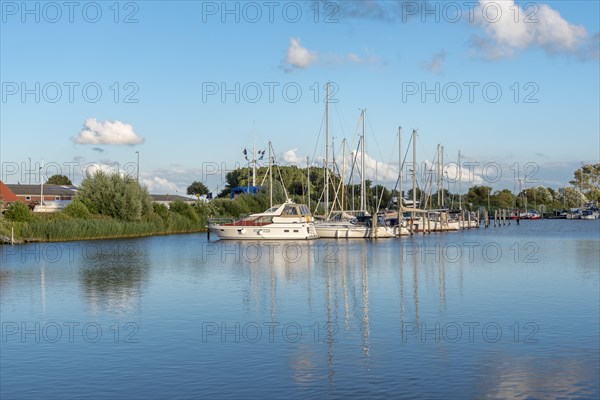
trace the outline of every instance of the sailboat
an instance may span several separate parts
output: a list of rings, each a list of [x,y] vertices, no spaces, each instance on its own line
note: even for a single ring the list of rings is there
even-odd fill
[[[390,238],[396,236],[394,229],[386,225],[383,216],[376,215],[372,216],[366,210],[365,177],[365,110],[361,110],[362,130],[362,135],[360,140],[361,150],[361,208],[359,216],[353,216],[346,212],[341,212],[330,218],[325,221],[315,223],[315,228],[319,238],[345,238],[349,239],[354,238]],[[326,214],[329,218],[330,214],[328,207],[329,202],[328,195],[329,194],[328,187],[329,183],[328,178],[328,165],[326,165],[326,188],[325,190]],[[328,139],[328,127],[326,122],[326,142]],[[327,112],[328,94],[326,100],[326,114]],[[328,156],[326,156],[326,164],[328,161]]]

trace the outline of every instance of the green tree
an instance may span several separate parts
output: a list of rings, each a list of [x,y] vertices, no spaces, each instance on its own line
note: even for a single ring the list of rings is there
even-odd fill
[[[90,212],[108,216],[118,219],[128,221],[136,221],[141,220],[142,216],[152,213],[152,201],[146,189],[140,185],[135,179],[117,174],[108,174],[102,171],[98,171],[93,174],[87,174],[81,184],[76,197],[84,203]]]
[[[470,187],[465,197],[465,202],[473,209],[479,206],[483,206],[487,207],[488,203],[488,195],[490,198],[490,203],[491,205],[491,198],[492,188],[487,186],[474,186]]]
[[[46,182],[47,184],[62,185],[72,185],[72,184],[71,180],[66,176],[57,174],[50,176]]]
[[[558,189],[559,196],[559,200],[562,205],[567,208],[574,208],[579,207],[583,204],[588,201],[587,197],[576,188],[572,187],[567,187],[563,188]]]
[[[547,205],[551,204],[554,200],[552,193],[546,187],[540,186],[526,189],[519,195],[519,197],[523,196],[526,197],[528,205],[537,205],[542,204]]]
[[[199,222],[199,217],[197,213],[196,213],[191,205],[182,201],[177,200],[170,203],[169,210],[173,212],[177,213],[189,219],[194,222]]]
[[[19,222],[26,222],[32,220],[33,216],[27,205],[20,201],[15,202],[11,203],[5,213],[5,218],[10,221]]]
[[[74,218],[85,219],[89,218],[91,214],[87,207],[79,198],[75,198],[62,212],[65,214],[70,216]]]
[[[187,194],[196,196],[199,201],[200,196],[209,194],[210,191],[204,183],[199,181],[194,181],[187,189]]]
[[[572,186],[579,188],[581,192],[585,193],[594,189],[600,189],[600,163],[595,164],[586,164],[581,167],[574,172],[574,179],[569,182]]]
[[[496,198],[496,202],[499,208],[506,209],[513,208],[515,205],[515,196],[511,191],[507,189],[503,189],[494,193],[494,197]]]

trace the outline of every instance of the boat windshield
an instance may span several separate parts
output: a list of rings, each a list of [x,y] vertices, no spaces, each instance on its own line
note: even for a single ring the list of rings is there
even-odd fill
[[[296,206],[294,205],[286,205],[282,213],[282,215],[298,215],[298,211]]]
[[[310,212],[307,206],[305,205],[299,205],[300,209],[301,215],[310,215]]]

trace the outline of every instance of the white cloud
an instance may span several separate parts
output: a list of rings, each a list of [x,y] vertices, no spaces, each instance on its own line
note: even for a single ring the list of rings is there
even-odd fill
[[[309,50],[301,45],[300,40],[292,37],[287,52],[286,57],[283,63],[283,69],[289,71],[296,69],[305,69],[313,65],[317,65],[334,66],[348,63],[362,65],[375,65],[380,64],[380,59],[368,49],[365,50],[365,55],[361,55],[351,52],[347,54],[329,53],[319,53]]]
[[[306,48],[301,45],[300,40],[292,37],[290,40],[290,44],[287,50],[285,61],[286,64],[292,67],[299,68],[303,69],[308,67],[312,64],[316,62],[317,58],[317,53],[310,51]]]
[[[171,194],[186,195],[186,191],[167,179],[156,176],[149,176],[151,177],[141,179],[142,184],[147,187],[149,193],[154,194]]]
[[[89,163],[82,166],[82,172],[84,178],[87,174],[92,175],[98,172],[103,172],[107,174],[113,174],[117,173],[122,176],[126,175],[119,167],[119,163],[113,163],[107,160],[108,161],[103,161],[99,163]]]
[[[483,171],[481,167],[471,168],[467,165],[466,168],[463,164],[460,168],[456,162],[447,162],[444,167],[443,172],[444,179],[452,183],[458,182],[465,183],[469,185],[480,185],[484,183],[484,180],[482,175]]]
[[[482,27],[484,35],[475,37],[474,42],[476,49],[488,59],[495,59],[512,57],[529,48],[540,47],[550,54],[564,53],[577,55],[582,58],[597,58],[598,54],[590,54],[590,49],[597,39],[596,35],[591,37],[585,27],[569,23],[555,10],[545,4],[530,3],[525,10],[513,0],[498,1],[488,0],[479,0],[479,6],[474,12],[476,24]]]
[[[285,163],[289,164],[290,165],[296,165],[300,167],[306,167],[306,157],[302,157],[297,155],[298,148],[293,148],[284,152],[281,157]]]
[[[72,140],[77,144],[104,145],[134,145],[143,143],[144,139],[135,132],[132,125],[124,123],[120,121],[109,121],[99,122],[94,118],[85,119],[84,125],[84,129],[80,131],[77,137]]]
[[[427,62],[423,62],[421,65],[422,69],[426,70],[430,72],[438,74],[442,71],[443,66],[445,62],[447,53],[443,50],[433,55],[431,61]]]

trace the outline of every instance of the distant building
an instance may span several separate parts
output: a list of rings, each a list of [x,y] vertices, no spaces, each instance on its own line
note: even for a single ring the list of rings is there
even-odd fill
[[[163,204],[169,207],[171,202],[176,201],[181,201],[186,203],[193,204],[196,202],[196,199],[188,197],[177,195],[172,195],[166,194],[168,195],[158,194],[150,194],[152,200],[156,203]]]
[[[14,193],[10,188],[1,181],[0,182],[0,208],[4,208],[8,206],[10,204],[16,202],[21,200],[14,194]]]
[[[57,209],[62,209],[73,200],[77,192],[77,187],[73,185],[63,185],[43,184],[43,199],[44,205],[48,206],[54,211]],[[33,209],[36,205],[40,205],[41,201],[41,185],[21,184],[6,184],[6,186],[18,199],[26,204]]]

